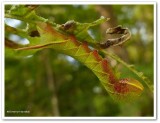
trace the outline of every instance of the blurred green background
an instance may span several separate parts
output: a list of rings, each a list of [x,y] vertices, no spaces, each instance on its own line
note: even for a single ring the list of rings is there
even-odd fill
[[[8,55],[9,51],[5,50],[5,116],[102,116],[106,117],[111,116],[153,116],[153,97],[151,93],[141,80],[140,80],[145,87],[144,91],[140,97],[132,102],[120,103],[115,101],[110,97],[97,78],[90,70],[80,63],[72,58],[50,49],[45,49],[31,56],[20,58]],[[137,70],[141,71],[153,82],[153,77],[154,73],[153,64],[154,51],[153,44],[154,39],[153,28],[154,16],[153,5],[42,5],[35,11],[41,16],[55,22],[55,23],[62,24],[69,20],[74,20],[80,22],[91,22],[97,19],[101,16],[109,17],[110,21],[104,23],[89,30],[89,31],[96,40],[103,41],[109,37],[105,33],[107,28],[121,25],[130,29],[132,34],[132,38],[122,46],[118,46],[107,49],[108,52],[113,52],[116,54],[129,64],[134,64]],[[118,70],[121,74],[121,78],[130,77],[139,78],[126,68],[112,59],[109,59],[111,64],[115,70]],[[18,28],[23,28],[26,26],[22,23],[16,23],[11,20],[5,19],[6,23],[9,23]],[[29,113],[10,113],[6,111],[29,111]],[[10,9],[10,5],[6,5],[6,9]]]

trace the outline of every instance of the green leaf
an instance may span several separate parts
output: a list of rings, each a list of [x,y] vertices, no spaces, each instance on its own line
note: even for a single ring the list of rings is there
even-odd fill
[[[5,18],[10,18],[19,20],[24,21],[29,23],[33,23],[35,24],[37,22],[47,22],[48,20],[49,19],[45,19],[40,16],[37,15],[34,9],[36,8],[36,5],[15,5],[13,6],[12,6],[10,10],[5,13]]]
[[[109,20],[109,18],[104,18],[106,17],[101,16],[99,19],[93,22],[89,23],[81,23],[73,21],[69,21],[64,24],[65,25],[59,26],[59,29],[61,29],[66,32],[70,34],[70,35],[74,35],[78,40],[83,42],[86,41],[88,41],[86,42],[93,44],[91,43],[96,43],[97,41],[92,38],[88,32],[88,30],[90,27],[98,25]]]
[[[10,12],[11,15],[19,16],[23,16],[30,12],[31,10],[28,8],[24,6],[26,5],[15,5],[11,7]]]

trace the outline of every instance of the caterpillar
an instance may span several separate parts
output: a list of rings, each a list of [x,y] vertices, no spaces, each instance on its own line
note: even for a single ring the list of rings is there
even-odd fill
[[[87,67],[96,75],[102,84],[111,96],[116,99],[121,100],[127,100],[136,97],[140,95],[143,89],[143,87],[141,83],[135,79],[129,78],[120,79],[115,76],[114,72],[106,59],[101,56],[96,49],[90,49],[87,43],[78,41],[73,35],[65,35],[60,32],[59,32],[49,24],[44,22],[41,22],[37,23],[37,29],[40,34],[41,40],[40,42],[44,45],[39,45],[27,47],[25,47],[17,49],[18,50],[30,50],[46,48],[51,48],[74,58],[85,65]]]

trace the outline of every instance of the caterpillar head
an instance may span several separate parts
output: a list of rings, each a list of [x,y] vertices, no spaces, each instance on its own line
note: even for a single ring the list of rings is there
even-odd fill
[[[140,96],[144,88],[142,84],[137,80],[130,78],[125,78],[127,79],[122,79],[117,83],[114,84],[114,93],[110,94],[114,96],[113,97],[119,100],[120,101],[129,101],[135,99],[135,98]]]

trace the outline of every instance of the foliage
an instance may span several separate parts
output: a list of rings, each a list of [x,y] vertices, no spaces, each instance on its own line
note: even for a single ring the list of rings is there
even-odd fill
[[[92,99],[97,96],[93,92],[94,88],[96,93],[100,94],[104,93],[100,87],[96,85],[95,80],[98,81],[93,75],[90,79],[86,80],[91,73],[86,69],[81,72],[80,68],[85,66],[82,66],[78,63],[73,60],[72,61],[70,70],[66,69],[68,62],[66,64],[66,61],[72,58],[59,54],[54,55],[50,51],[46,50],[38,52],[37,51],[39,49],[33,50],[28,50],[23,52],[19,51],[23,57],[26,54],[32,54],[33,52],[37,52],[33,57],[16,58],[14,53],[8,48],[6,48],[6,57],[7,61],[11,60],[11,64],[13,64],[15,60],[20,63],[15,66],[14,65],[14,69],[10,66],[8,70],[13,70],[19,68],[22,69],[24,67],[20,67],[22,61],[24,65],[28,64],[27,61],[29,60],[33,61],[30,64],[34,66],[30,68],[38,67],[41,72],[36,74],[34,73],[30,74],[24,71],[27,75],[24,76],[18,75],[22,77],[20,80],[15,80],[16,86],[14,87],[18,87],[17,82],[26,80],[25,76],[30,78],[28,83],[32,83],[33,87],[29,85],[29,88],[33,90],[29,92],[34,94],[35,88],[33,82],[36,84],[38,82],[39,88],[44,86],[44,81],[48,80],[47,81],[48,87],[45,89],[39,91],[39,100],[42,95],[51,95],[45,101],[40,101],[39,107],[43,106],[48,104],[48,100],[52,100],[51,104],[48,108],[46,107],[46,111],[38,113],[38,109],[34,106],[26,106],[24,102],[21,103],[24,104],[24,108],[30,110],[32,113],[26,115],[31,115],[44,116],[52,114],[56,116],[60,110],[62,116],[64,115],[70,116],[75,115],[79,116],[80,115],[107,115],[105,111],[101,112],[97,110],[101,110],[97,107],[107,104],[106,99],[110,100],[108,103],[110,105],[114,105],[114,103],[111,99],[107,98],[106,94],[104,99],[101,94],[101,101],[97,101],[97,99]],[[29,6],[27,7],[16,6],[16,7],[12,7],[9,11],[10,14],[6,13],[6,17],[10,18],[14,18],[22,21],[27,24],[27,27],[24,29],[13,28],[6,25],[6,30],[7,30],[6,34],[7,38],[10,38],[11,34],[16,34],[20,36],[29,40],[31,46],[35,45],[35,47],[32,47],[33,49],[38,48],[51,47],[55,49],[60,50],[64,49],[66,53],[65,47],[59,47],[66,41],[64,35],[72,34],[81,42],[85,40],[93,47],[97,38],[93,39],[88,33],[87,31],[89,27],[100,23],[106,19],[102,18],[92,23],[86,23],[82,24],[75,21],[65,23],[64,25],[59,25],[36,15],[34,10],[36,7]],[[62,95],[66,93],[65,90],[69,90],[76,90],[70,93],[72,94],[75,93],[75,98],[79,99],[81,103],[72,107],[73,110],[67,113],[67,111],[60,108],[56,110],[54,109],[59,107],[59,105],[63,107],[67,106],[63,100],[67,100],[69,99],[62,98],[56,95]],[[44,70],[39,68],[35,63],[31,64],[34,61],[39,61],[37,57],[38,56],[42,64],[44,64]],[[60,67],[58,67],[57,63],[59,64],[62,58],[65,62],[63,69],[67,72],[63,73],[63,71],[59,70]],[[17,44],[12,42],[12,46],[9,42],[8,45],[13,48],[18,48],[23,47],[22,44]],[[45,27],[44,23],[38,23],[41,22],[47,22],[54,27],[52,28],[48,27],[49,30],[45,30],[46,25]],[[66,73],[71,70],[71,68],[76,68],[77,75]],[[83,86],[84,84],[87,91],[83,93],[83,91],[75,88],[75,87]],[[88,102],[93,102],[87,114],[84,113],[87,107]],[[12,102],[10,97],[6,96],[8,98],[6,110],[12,107],[8,104]],[[36,97],[29,98],[29,102],[33,105],[36,98]],[[83,83],[83,81],[87,82],[92,80],[93,82],[90,86]],[[70,102],[68,102],[68,106],[74,105],[74,102],[71,97]],[[57,45],[57,47],[53,45],[52,41],[57,41],[61,45]],[[69,10],[74,8],[74,6],[65,6],[63,7]],[[6,76],[6,86],[7,84],[7,77],[9,82],[13,75],[9,76]],[[111,111],[108,111],[108,115],[111,116],[118,114],[116,113],[111,113]],[[90,9],[95,11],[96,6],[89,6],[89,10]],[[55,17],[59,19],[60,13],[56,14],[55,13]],[[76,57],[72,54],[74,51],[71,52],[67,51],[69,55]],[[53,99],[58,99],[58,101],[55,106]],[[87,95],[88,93],[86,104],[83,100],[86,100],[84,95]],[[28,93],[22,92],[22,97],[18,96],[21,98]],[[115,104],[117,106],[121,107],[125,104]],[[52,112],[47,112],[51,107],[53,108]],[[35,69],[30,69],[29,72],[35,72]],[[63,6],[55,6],[61,10]],[[75,84],[74,88],[70,88],[71,84]],[[136,81],[135,87],[140,86]],[[17,106],[16,110],[22,110],[23,108],[18,108]],[[44,11],[46,6],[42,6],[41,10],[42,8]],[[97,114],[92,114],[92,112],[100,112]],[[74,109],[76,112],[80,112],[80,114],[74,113]],[[34,79],[36,77],[32,77],[29,75],[38,76]],[[72,83],[65,84],[67,81]],[[68,31],[68,25],[71,26]],[[97,111],[91,111],[95,108]],[[91,32],[94,32],[94,28],[93,28]],[[61,78],[62,74],[65,78]],[[15,8],[17,7],[17,11],[16,13]],[[79,59],[82,63],[84,61]],[[83,75],[82,78],[78,76]],[[116,111],[121,110],[117,108]],[[88,92],[91,87],[90,93]],[[74,47],[71,44],[70,47]],[[63,86],[67,84],[67,87]],[[27,88],[25,92],[28,92]],[[146,93],[150,93],[148,90]],[[36,112],[33,111],[33,107]],[[77,8],[82,7],[81,5]],[[15,109],[14,105],[12,108]],[[38,33],[36,32],[38,28]],[[5,71],[7,72],[7,67]],[[90,69],[94,71],[91,67]],[[75,75],[77,77],[74,79]],[[15,98],[13,96],[13,101]],[[122,113],[121,115],[126,115]],[[135,115],[134,113],[130,115]],[[46,72],[46,75],[43,73]],[[22,12],[18,12],[20,10]],[[54,61],[53,63],[50,61]],[[91,78],[95,78],[93,80]],[[77,85],[79,82],[79,86]],[[102,104],[100,103],[102,100]],[[9,40],[6,41],[10,42]]]

